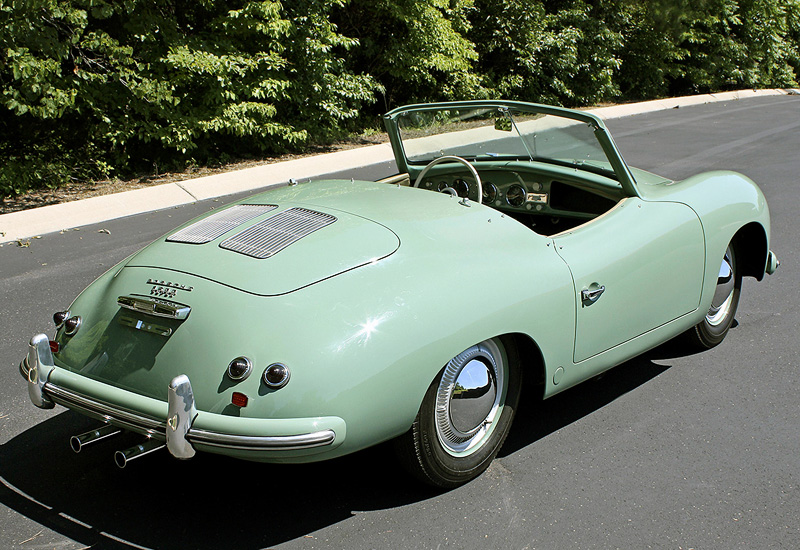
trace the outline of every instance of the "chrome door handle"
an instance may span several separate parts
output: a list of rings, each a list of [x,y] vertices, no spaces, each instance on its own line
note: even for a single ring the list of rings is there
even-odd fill
[[[605,290],[605,286],[604,285],[594,289],[583,289],[581,292],[581,298],[583,302],[595,303],[598,300]]]

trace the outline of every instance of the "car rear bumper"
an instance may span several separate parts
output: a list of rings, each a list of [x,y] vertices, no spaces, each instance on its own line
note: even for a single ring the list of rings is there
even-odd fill
[[[28,354],[19,365],[20,372],[27,381],[31,401],[40,408],[52,408],[56,403],[103,422],[165,442],[172,455],[183,459],[193,457],[195,449],[257,460],[279,459],[324,452],[340,445],[344,439],[345,424],[343,419],[336,417],[281,419],[244,418],[197,411],[189,378],[182,374],[170,382],[167,403],[139,395],[70,372],[55,366],[47,337],[41,333],[31,340]]]
[[[769,250],[768,255],[766,266],[765,270],[767,274],[771,275],[775,273],[780,265],[780,262],[775,254],[772,250]]]

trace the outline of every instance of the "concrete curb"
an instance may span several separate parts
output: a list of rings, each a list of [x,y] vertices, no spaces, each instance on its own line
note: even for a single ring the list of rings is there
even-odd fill
[[[391,146],[387,143],[255,167],[135,190],[0,215],[0,243],[87,225],[232,194],[283,185],[290,179],[311,179],[335,172],[393,161]],[[637,103],[597,108],[587,111],[605,119],[610,119],[686,106],[758,97],[799,94],[797,89],[769,89],[765,90],[744,90],[731,92],[655,100]]]

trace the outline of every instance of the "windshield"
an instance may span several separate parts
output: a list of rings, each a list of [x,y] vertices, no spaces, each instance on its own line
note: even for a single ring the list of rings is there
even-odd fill
[[[415,110],[402,113],[396,118],[406,158],[410,164],[426,164],[436,158],[446,155],[455,155],[471,160],[530,160],[570,166],[615,177],[612,167],[595,135],[593,126],[585,122],[553,115],[520,111],[501,106],[475,108],[438,108],[434,110]]]

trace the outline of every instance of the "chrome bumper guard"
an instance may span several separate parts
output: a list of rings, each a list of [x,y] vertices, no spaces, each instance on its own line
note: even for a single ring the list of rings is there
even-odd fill
[[[25,376],[28,382],[28,389],[30,398],[34,405],[40,408],[47,409],[53,408],[55,404],[44,392],[44,388],[52,370],[54,369],[54,362],[50,346],[48,337],[42,333],[33,337],[30,342],[27,356],[25,360],[27,363],[27,370],[24,369],[24,364],[20,364],[20,369]]]
[[[768,253],[767,261],[765,270],[767,274],[771,275],[775,273],[780,265],[780,262],[774,252],[771,249]]]
[[[27,379],[30,399],[39,408],[51,408],[59,404],[111,424],[164,441],[170,453],[178,459],[192,458],[196,452],[192,443],[233,450],[280,451],[308,449],[332,444],[337,436],[331,429],[305,434],[278,436],[255,436],[220,433],[192,427],[197,415],[190,379],[185,375],[179,375],[170,382],[168,389],[168,417],[164,422],[67,389],[48,381],[50,374],[55,368],[48,337],[42,333],[31,339],[28,354],[19,367],[21,374]]]

